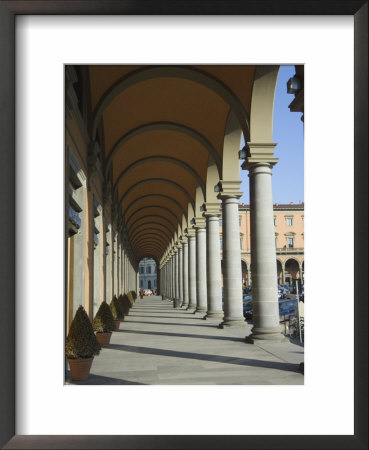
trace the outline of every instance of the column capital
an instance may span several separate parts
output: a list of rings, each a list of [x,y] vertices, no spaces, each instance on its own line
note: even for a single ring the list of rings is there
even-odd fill
[[[197,229],[201,229],[206,228],[206,221],[204,217],[196,217],[193,219],[194,225],[193,223],[193,228]]]
[[[212,216],[216,216],[220,217],[221,215],[221,206],[219,202],[215,203],[205,202],[203,205],[203,211],[204,209],[203,216],[205,217]]]
[[[188,238],[184,234],[182,235],[181,235],[179,239],[180,239],[182,245],[187,243]]]
[[[191,228],[187,228],[184,230],[187,238],[194,237],[195,237],[196,233],[195,229]]]
[[[264,143],[260,142],[247,142],[246,146],[247,156],[244,162],[241,166],[243,170],[249,170],[256,164],[265,163],[269,164],[273,166],[277,163],[279,159],[273,157],[275,147],[277,144],[272,142],[268,142]]]
[[[233,180],[229,181],[225,180],[220,180],[216,187],[218,193],[217,197],[218,199],[222,199],[228,197],[232,197],[239,198],[244,194],[238,189],[240,189],[241,181],[239,180]]]

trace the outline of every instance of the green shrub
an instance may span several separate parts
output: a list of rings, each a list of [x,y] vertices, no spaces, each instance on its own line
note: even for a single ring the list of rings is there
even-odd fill
[[[75,316],[71,324],[65,345],[65,354],[68,359],[83,359],[92,357],[99,354],[101,347],[97,340],[91,323],[83,307],[81,305],[76,312]]]
[[[124,312],[116,296],[114,296],[109,306],[110,306],[111,311],[114,319],[117,320],[123,320],[124,318]]]
[[[132,305],[127,295],[128,294],[125,294],[120,296],[120,304],[121,304],[125,315],[127,315],[129,313],[129,309],[130,309]]]
[[[118,299],[118,303],[121,309],[122,312],[123,310],[123,314],[126,315],[126,310],[123,299],[123,295],[119,295]]]
[[[93,321],[93,330],[96,332],[112,332],[115,328],[114,319],[110,307],[104,300],[100,305],[100,306]]]
[[[133,298],[132,291],[130,291],[129,293],[128,291],[127,297],[129,300],[131,304],[131,307],[134,303],[134,299]]]

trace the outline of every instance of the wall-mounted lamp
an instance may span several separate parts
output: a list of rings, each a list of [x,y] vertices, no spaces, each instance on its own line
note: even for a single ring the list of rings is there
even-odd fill
[[[301,89],[301,82],[300,78],[295,75],[296,76],[291,77],[287,82],[287,93],[291,94],[295,94],[297,92]]]
[[[248,154],[246,145],[238,152],[238,156],[240,160],[245,159],[247,158]]]

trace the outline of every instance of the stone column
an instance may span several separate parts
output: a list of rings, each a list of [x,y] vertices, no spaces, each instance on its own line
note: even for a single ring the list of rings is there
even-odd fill
[[[167,257],[166,256],[165,269],[165,298],[168,299],[169,297],[169,291],[168,280],[169,266]]]
[[[164,263],[164,270],[163,285],[164,293],[163,291],[164,298],[166,298],[168,297],[167,282],[167,261],[165,258]]]
[[[246,326],[245,320],[243,315],[242,286],[241,256],[238,203],[238,199],[243,194],[239,191],[240,181],[221,181],[220,186],[221,190],[218,196],[222,201],[222,227],[223,249],[223,271],[224,293],[224,320],[219,326],[220,328],[236,326]]]
[[[207,288],[206,265],[206,228],[205,219],[201,217],[202,218],[195,218],[196,240],[196,291],[197,305],[195,313],[200,313],[205,315],[207,308]]]
[[[196,300],[196,239],[195,230],[191,229],[192,230],[188,230],[188,274],[189,296],[189,304],[187,309],[195,310],[197,305]]]
[[[185,239],[183,243],[183,302],[182,307],[187,308],[189,304],[189,299],[188,278],[188,245],[187,238],[183,238]]]
[[[168,257],[168,297],[171,302],[172,299],[172,257],[171,253]]]
[[[170,297],[170,258],[168,255],[166,258],[166,298],[169,299]]]
[[[161,295],[162,289],[161,282],[161,278],[162,274],[159,266],[157,264],[156,266],[156,274],[157,278],[156,283],[156,295]]]
[[[222,304],[221,270],[220,247],[219,223],[220,211],[220,206],[218,203],[214,204],[206,203],[204,215],[206,218],[207,239],[206,248],[207,283],[207,313],[205,317],[207,319],[222,319],[224,315]]]
[[[179,294],[180,306],[182,306],[183,302],[183,253],[182,242],[179,246],[178,251],[178,261],[179,281]]]
[[[126,279],[127,277],[126,289],[125,293],[128,293],[130,289],[130,263],[129,256],[127,253],[126,261],[127,265],[126,270]]]
[[[121,258],[121,270],[120,274],[121,274],[120,294],[123,294],[124,292],[125,287],[124,286],[124,249],[123,242],[122,240],[121,249],[121,254],[120,252]]]
[[[262,340],[281,342],[287,340],[282,334],[279,319],[276,258],[275,237],[273,218],[272,185],[271,180],[271,167],[276,163],[275,159],[271,160],[255,161],[251,158],[241,167],[249,169],[250,191],[251,237],[252,282],[253,322],[252,334],[246,337],[246,342],[253,343]]]
[[[175,299],[179,308],[179,255],[178,248],[175,248],[174,260],[175,262]]]
[[[175,297],[175,255],[173,251],[171,258],[171,300],[174,301]]]
[[[117,291],[119,296],[121,293],[121,285],[122,287],[121,280],[121,245],[119,237],[117,239]]]
[[[285,268],[284,266],[285,262],[283,262],[282,271],[282,284],[285,284]]]

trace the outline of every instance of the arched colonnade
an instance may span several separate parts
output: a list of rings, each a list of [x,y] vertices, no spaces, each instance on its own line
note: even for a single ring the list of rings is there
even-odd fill
[[[226,66],[128,66],[66,66],[66,223],[68,232],[67,247],[67,313],[69,322],[79,304],[83,303],[91,318],[101,301],[131,290],[138,290],[138,263],[145,256],[153,258],[158,266],[158,286],[162,295],[175,301],[179,306],[204,315],[207,319],[217,321],[221,327],[244,326],[242,302],[242,280],[238,209],[238,200],[242,194],[240,190],[240,158],[244,159],[242,169],[248,171],[250,185],[252,278],[253,282],[254,326],[248,342],[258,339],[283,340],[280,331],[276,280],[277,276],[273,214],[271,172],[277,160],[274,156],[275,144],[272,140],[275,89],[279,66],[230,65]],[[219,218],[222,222],[223,294],[222,298]],[[240,153],[242,134],[247,144]]]

